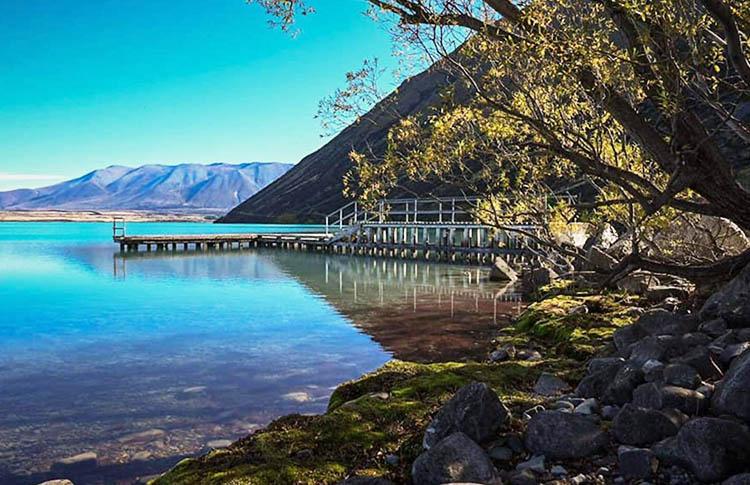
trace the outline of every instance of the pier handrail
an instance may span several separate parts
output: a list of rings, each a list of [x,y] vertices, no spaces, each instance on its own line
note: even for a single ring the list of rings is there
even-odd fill
[[[113,240],[117,240],[119,238],[124,238],[126,235],[126,222],[124,218],[120,217],[114,217],[112,226],[113,236]]]
[[[326,234],[330,235],[333,228],[343,231],[344,227],[374,221],[385,222],[387,217],[402,216],[406,223],[424,221],[424,216],[430,216],[439,222],[448,222],[455,223],[465,215],[471,214],[471,209],[478,207],[481,197],[473,197],[461,196],[458,197],[406,198],[383,199],[377,202],[375,210],[362,209],[359,201],[352,201],[326,216],[325,220]]]

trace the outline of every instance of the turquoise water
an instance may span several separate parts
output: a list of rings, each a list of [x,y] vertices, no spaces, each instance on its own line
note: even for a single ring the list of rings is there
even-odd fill
[[[135,477],[161,472],[180,459],[247,435],[281,414],[324,412],[331,390],[340,383],[374,369],[393,357],[435,360],[472,351],[483,354],[483,343],[515,303],[499,303],[481,270],[456,267],[271,250],[120,254],[111,240],[110,223],[4,223],[0,225],[0,465],[0,483],[33,483],[61,474],[82,483],[130,483]],[[224,226],[177,223],[128,224],[128,234],[320,231],[315,226]],[[57,460],[86,452],[97,453],[97,468],[52,468]]]

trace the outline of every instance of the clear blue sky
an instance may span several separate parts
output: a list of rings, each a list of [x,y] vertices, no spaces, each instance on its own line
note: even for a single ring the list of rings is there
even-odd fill
[[[314,117],[319,100],[343,85],[344,72],[359,67],[365,58],[376,56],[386,65],[393,62],[387,33],[363,14],[363,0],[317,0],[316,14],[299,21],[300,34],[294,38],[268,26],[268,19],[262,9],[237,0],[0,0],[0,160],[0,190],[25,186],[40,186],[111,164],[136,165],[146,163],[276,161],[295,163],[326,141],[320,138],[321,129]]]

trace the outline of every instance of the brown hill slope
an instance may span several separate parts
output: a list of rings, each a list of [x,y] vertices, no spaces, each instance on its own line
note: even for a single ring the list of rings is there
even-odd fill
[[[442,88],[456,83],[455,76],[435,65],[429,69],[407,80],[395,91],[378,104],[359,122],[348,127],[319,150],[308,156],[280,178],[231,211],[217,222],[234,223],[245,222],[322,223],[326,215],[348,202],[343,197],[343,177],[352,165],[348,155],[352,150],[363,151],[371,150],[377,157],[385,152],[387,132],[400,117],[429,112],[430,108],[439,104]]]

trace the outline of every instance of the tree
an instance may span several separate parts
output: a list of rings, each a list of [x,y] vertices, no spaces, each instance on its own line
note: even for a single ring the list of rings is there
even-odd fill
[[[638,242],[678,214],[714,216],[729,219],[745,230],[750,229],[750,193],[738,183],[734,168],[750,161],[750,64],[749,60],[750,4],[739,0],[526,0],[367,0],[372,9],[397,19],[401,38],[438,54],[446,66],[459,71],[476,95],[470,104],[446,105],[428,119],[406,119],[390,133],[390,148],[384,160],[368,160],[364,155],[355,156],[360,183],[368,185],[370,194],[384,193],[404,172],[415,178],[436,177],[471,183],[473,187],[493,196],[490,213],[535,217],[549,208],[529,203],[554,191],[554,175],[565,175],[568,180],[587,179],[601,190],[595,201],[577,207],[559,206],[559,213],[586,209],[590,216],[623,222],[634,234],[633,251],[617,268],[625,272],[640,268],[673,273],[695,279],[725,277],[750,261],[750,253],[708,262],[678,265],[642,256]],[[307,8],[300,0],[258,2],[288,22]],[[453,56],[447,46],[458,35],[465,41]]]

